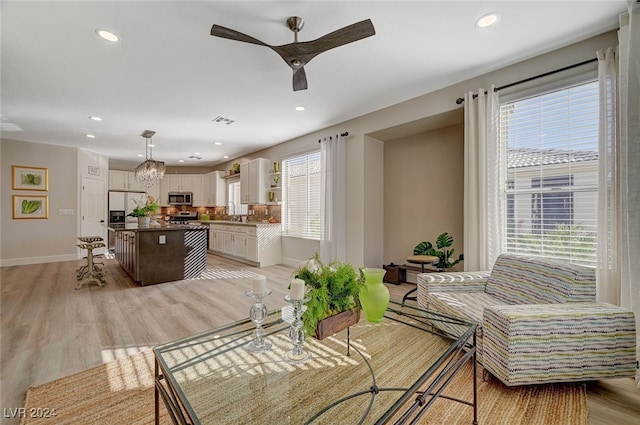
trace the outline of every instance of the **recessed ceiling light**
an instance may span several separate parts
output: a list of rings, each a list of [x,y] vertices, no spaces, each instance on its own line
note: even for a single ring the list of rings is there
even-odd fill
[[[185,160],[182,159],[178,160],[178,162],[183,163],[184,161]]]
[[[143,157],[146,155],[139,153],[135,156],[139,157]]]
[[[201,153],[199,152],[194,152],[194,155],[201,155]]]
[[[156,146],[155,145],[150,143],[149,146],[150,147],[152,148]]]
[[[305,109],[305,107],[303,106],[296,106],[295,109],[297,111],[304,111]]]
[[[219,146],[222,145],[222,142],[214,142],[214,144]]]
[[[119,39],[119,37],[113,33],[109,31],[100,29],[96,29],[95,32],[96,34],[105,40],[112,42],[117,42]]]
[[[85,137],[90,138],[95,138],[96,136],[92,134],[85,134]]]
[[[224,159],[228,159],[230,157],[228,155],[224,155],[223,157]]]
[[[96,121],[102,121],[102,118],[97,116],[89,116],[90,119]]]
[[[475,25],[480,28],[485,28],[493,25],[497,23],[499,19],[499,15],[495,12],[491,12],[491,13],[486,14],[481,17],[476,21]]]

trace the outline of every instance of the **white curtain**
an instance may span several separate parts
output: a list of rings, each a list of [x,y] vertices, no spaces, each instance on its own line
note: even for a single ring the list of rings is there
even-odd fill
[[[498,135],[499,121],[499,104],[498,97],[493,85],[489,90],[479,89],[477,98],[470,92],[465,94],[464,103],[464,219],[464,271],[479,271],[490,270],[501,249],[502,231],[502,204],[500,190],[504,185],[503,163]]]
[[[628,0],[629,13],[620,17],[619,43],[616,64],[613,49],[608,49],[604,52],[598,52],[601,101],[600,116],[600,177],[597,299],[631,309],[636,316],[637,344],[637,355],[640,356],[640,260],[640,174],[640,2]],[[640,370],[635,380],[640,388]]]
[[[336,260],[346,262],[346,137],[339,135],[335,135],[321,140],[321,168],[322,172],[321,183],[321,227],[323,235],[320,242],[320,257],[325,264]]]

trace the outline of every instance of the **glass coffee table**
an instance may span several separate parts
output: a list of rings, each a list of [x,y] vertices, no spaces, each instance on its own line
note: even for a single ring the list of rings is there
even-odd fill
[[[271,312],[263,324],[265,336],[272,344],[270,350],[260,353],[251,353],[243,347],[253,339],[254,323],[247,319],[155,347],[155,416],[158,425],[161,398],[174,424],[355,424],[412,423],[425,414],[439,396],[469,405],[473,410],[473,423],[477,424],[475,324],[403,304],[392,300],[382,323],[372,324],[363,318],[354,326],[322,340],[308,338],[303,347],[313,355],[307,363],[291,364],[283,357],[293,346],[288,334],[290,325],[280,310]],[[473,380],[467,384],[473,387],[473,400],[463,400],[442,393],[460,370],[469,362],[473,368]]]

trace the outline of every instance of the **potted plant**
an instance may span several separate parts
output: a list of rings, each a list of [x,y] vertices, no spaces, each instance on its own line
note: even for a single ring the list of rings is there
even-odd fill
[[[150,215],[156,213],[160,208],[159,204],[155,200],[152,196],[148,195],[142,197],[139,201],[134,200],[135,206],[132,211],[128,216],[137,217],[138,219],[138,224],[141,226],[149,226],[150,219]]]
[[[446,271],[460,262],[463,261],[463,254],[460,254],[456,260],[454,256],[455,249],[448,249],[453,243],[453,237],[446,232],[438,236],[436,242],[436,249],[434,248],[432,242],[424,241],[418,244],[414,249],[413,254],[416,255],[427,255],[439,257],[439,262],[434,265],[440,271]]]
[[[349,264],[336,261],[326,265],[321,262],[318,252],[294,273],[294,277],[304,280],[306,285],[306,296],[310,298],[306,305],[306,309],[302,315],[303,327],[307,335],[314,335],[317,339],[322,339],[358,322],[360,315],[360,307],[358,295],[363,283],[362,275],[358,276],[354,268]]]

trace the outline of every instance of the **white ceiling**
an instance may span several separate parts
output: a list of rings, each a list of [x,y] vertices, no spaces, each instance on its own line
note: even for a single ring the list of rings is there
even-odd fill
[[[503,67],[616,28],[619,14],[626,10],[625,0],[591,1],[263,1],[42,1],[1,1],[1,107],[3,138],[84,148],[118,160],[137,162],[145,147],[142,130],[155,130],[153,157],[172,165],[211,166],[241,156]],[[212,23],[231,28],[273,45],[291,43],[294,37],[284,22],[291,15],[306,19],[298,40],[309,41],[347,25],[371,18],[377,35],[320,54],[305,67],[309,90],[292,91],[292,71],[277,54],[265,47],[209,36]],[[493,28],[479,29],[474,26],[475,19],[488,12],[498,12],[501,20]],[[108,43],[95,35],[96,28],[107,29],[120,36],[118,43]],[[212,122],[217,115],[235,121],[230,125]],[[90,115],[103,117],[101,123],[90,120]],[[298,104],[306,107],[304,113],[293,110]],[[187,158],[199,151],[201,160]]]

